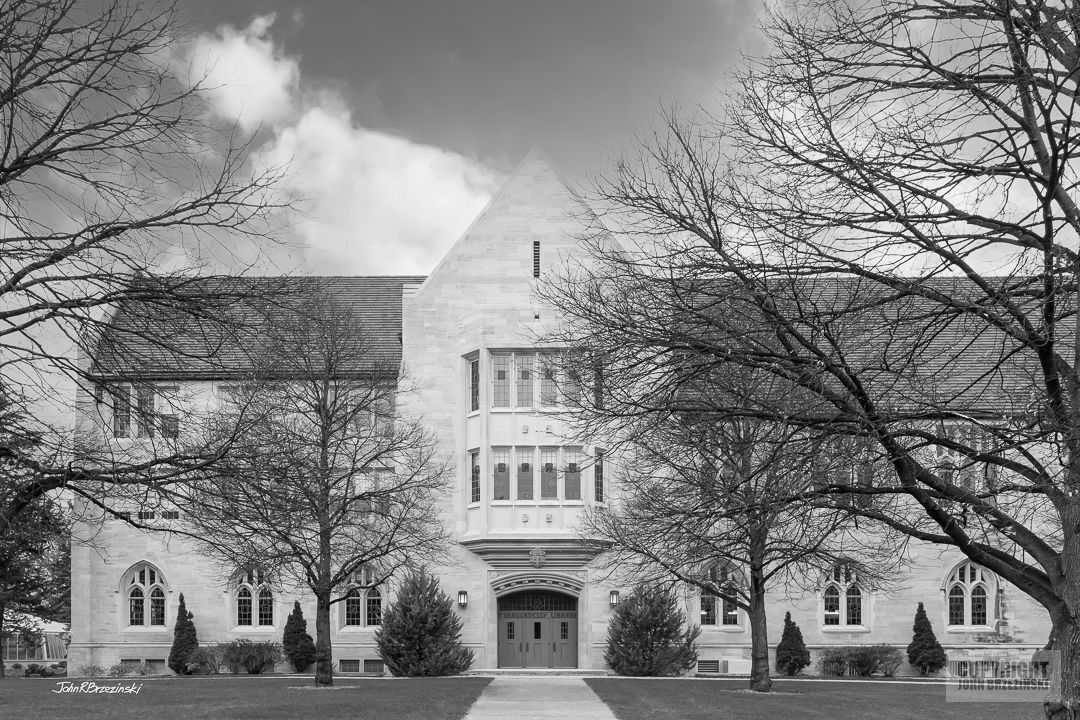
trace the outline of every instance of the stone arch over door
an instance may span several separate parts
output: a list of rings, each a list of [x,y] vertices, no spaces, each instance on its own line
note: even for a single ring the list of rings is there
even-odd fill
[[[498,610],[497,614],[498,664],[499,668],[577,668],[578,615],[578,593],[570,593],[563,589],[554,589],[542,583],[532,586],[522,583],[497,594]]]

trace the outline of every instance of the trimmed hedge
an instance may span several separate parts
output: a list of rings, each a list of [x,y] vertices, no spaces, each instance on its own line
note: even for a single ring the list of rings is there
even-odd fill
[[[822,650],[819,656],[819,667],[822,675],[845,676],[850,672],[861,677],[869,677],[877,673],[891,678],[903,662],[903,654],[900,649],[886,644],[847,646],[833,647]]]

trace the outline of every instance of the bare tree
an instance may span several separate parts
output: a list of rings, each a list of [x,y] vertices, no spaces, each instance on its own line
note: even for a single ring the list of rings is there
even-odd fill
[[[44,495],[62,488],[96,498],[102,483],[142,482],[159,471],[169,477],[177,471],[168,457],[147,457],[125,464],[103,454],[76,454],[63,412],[56,412],[57,399],[80,387],[90,396],[100,392],[100,369],[77,358],[94,356],[106,330],[115,349],[129,342],[170,350],[170,337],[147,334],[148,323],[115,324],[114,317],[166,311],[209,326],[231,302],[243,301],[233,286],[219,285],[213,292],[195,279],[192,270],[172,271],[177,266],[197,267],[216,251],[244,255],[242,244],[266,237],[272,212],[280,207],[271,192],[279,169],[251,170],[247,148],[235,145],[229,131],[211,125],[199,80],[186,78],[175,50],[183,36],[169,5],[155,2],[85,2],[81,0],[0,0],[0,382],[26,403],[19,423],[6,426],[0,437],[0,456],[13,471],[2,474],[4,504],[0,508],[0,544],[17,516]]]
[[[405,565],[420,566],[444,557],[449,540],[438,513],[439,496],[447,489],[448,471],[436,453],[436,441],[419,419],[406,416],[397,401],[408,391],[407,379],[398,366],[381,356],[347,299],[328,292],[297,301],[290,309],[277,309],[252,357],[255,374],[233,389],[233,403],[211,422],[209,434],[224,433],[229,439],[229,452],[189,484],[174,489],[173,498],[185,508],[189,533],[228,569],[255,569],[310,591],[317,598],[316,685],[332,685],[331,606],[347,599],[342,592],[362,570],[373,572],[375,585],[384,581]]]
[[[765,373],[734,368],[696,367],[699,358],[683,351],[676,363],[655,342],[648,347],[633,344],[638,338],[621,335],[618,354],[635,359],[603,375],[602,394],[581,393],[579,423],[588,427],[591,435],[610,438],[606,452],[621,457],[618,473],[612,478],[611,503],[589,509],[581,528],[583,536],[603,544],[608,567],[637,581],[677,580],[701,591],[704,604],[713,603],[714,620],[740,608],[747,613],[751,634],[751,689],[767,692],[771,687],[765,592],[813,583],[837,570],[857,574],[864,590],[882,586],[889,566],[895,566],[897,554],[880,552],[882,538],[859,533],[850,506],[827,507],[813,501],[822,479],[840,473],[870,473],[873,458],[795,424],[753,417],[761,403],[784,403],[793,414],[799,410],[796,399],[771,397],[772,389],[787,389]],[[590,340],[615,340],[603,331]],[[668,335],[669,343],[681,334],[676,330]],[[583,348],[571,363],[581,362]]]
[[[637,239],[620,253],[597,247],[602,301],[630,334],[646,337],[674,317],[698,329],[683,340],[714,363],[764,370],[816,402],[792,417],[780,406],[758,408],[755,416],[871,441],[893,471],[866,488],[835,478],[829,483],[835,497],[857,493],[884,498],[860,514],[925,542],[952,546],[1035,599],[1049,612],[1056,660],[1046,715],[1055,720],[1080,718],[1080,407],[1078,402],[1080,347],[1076,318],[1080,219],[1076,203],[1078,38],[1074,9],[1054,3],[908,0],[860,5],[813,0],[781,7],[765,21],[774,54],[747,64],[723,116],[680,119],[673,114],[636,160],[623,163],[593,197],[605,223]],[[653,288],[671,303],[660,319],[641,311],[611,286],[621,277],[632,290]],[[699,280],[706,294],[691,297],[681,290]]]

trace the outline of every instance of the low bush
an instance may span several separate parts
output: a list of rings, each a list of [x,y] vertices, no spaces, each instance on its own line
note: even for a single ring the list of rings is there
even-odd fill
[[[127,671],[123,663],[117,663],[108,667],[105,674],[109,677],[114,678],[122,677],[126,675]]]
[[[819,654],[819,670],[822,675],[831,676],[843,676],[848,675],[849,648],[843,647],[830,647],[822,650]]]
[[[886,644],[876,645],[846,646],[827,648],[822,650],[819,656],[819,665],[822,675],[841,676],[852,674],[862,677],[869,677],[877,673],[891,678],[903,662],[903,654],[899,649]]]
[[[60,676],[66,674],[57,669],[36,663],[29,663],[24,670],[24,677],[43,677],[47,678]]]
[[[223,646],[222,662],[234,674],[239,674],[241,667],[249,674],[259,674],[273,669],[276,664],[281,658],[281,649],[280,644],[269,641],[257,642],[247,639],[240,639],[231,641]]]
[[[224,651],[220,645],[213,645],[199,648],[188,658],[187,674],[209,675],[214,674],[220,674],[224,663],[223,657]]]
[[[18,662],[12,664],[12,669],[22,669],[22,664]]]
[[[76,671],[78,676],[89,677],[103,677],[106,673],[106,669],[102,666],[94,664],[87,664],[78,667]]]

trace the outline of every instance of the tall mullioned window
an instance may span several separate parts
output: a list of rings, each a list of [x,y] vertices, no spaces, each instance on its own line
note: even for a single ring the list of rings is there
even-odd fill
[[[508,448],[498,448],[493,450],[492,455],[493,492],[492,497],[493,500],[510,500],[510,452]]]
[[[604,502],[605,495],[604,478],[604,452],[600,450],[596,450],[593,470],[594,482],[594,498],[595,502]]]
[[[541,479],[541,499],[557,499],[558,495],[558,480],[557,476],[558,458],[558,448],[541,448],[541,465],[540,469]]]
[[[581,500],[581,481],[580,452],[575,449],[563,449],[564,473],[564,491],[566,500]]]
[[[509,408],[511,404],[511,356],[507,354],[492,354],[493,387],[492,400],[492,406],[498,408]]]
[[[514,356],[516,383],[516,399],[515,406],[520,407],[534,407],[534,375],[533,371],[534,359],[532,355],[519,353]]]
[[[470,411],[475,411],[479,409],[479,390],[480,380],[479,359],[469,361],[469,381]]]
[[[259,569],[249,569],[241,576],[236,593],[236,625],[241,626],[250,626],[256,623],[260,626],[272,626],[274,622],[274,610],[273,593],[269,586],[264,572]]]
[[[480,476],[479,451],[470,451],[469,455],[470,459],[470,503],[476,503],[480,502]]]
[[[534,467],[534,450],[530,447],[524,448],[517,448],[515,452],[517,463],[517,500],[534,500],[534,480],[535,474]]]

